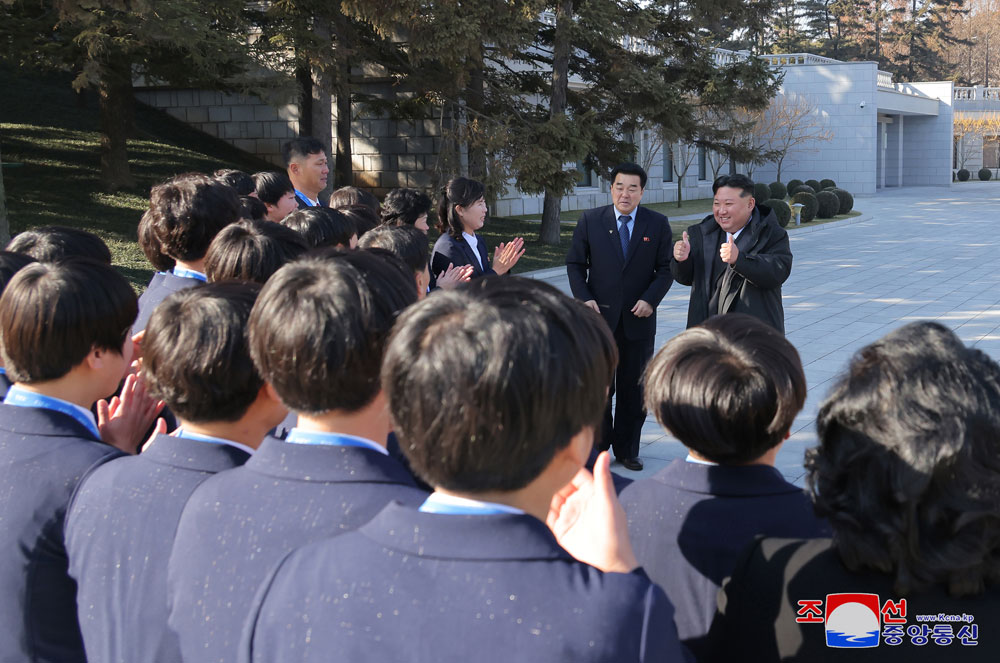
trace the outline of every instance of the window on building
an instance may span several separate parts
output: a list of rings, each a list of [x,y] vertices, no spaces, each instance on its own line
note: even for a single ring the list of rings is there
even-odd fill
[[[594,174],[586,165],[583,161],[578,161],[576,164],[576,170],[578,171],[577,182],[577,187],[590,187],[595,186],[594,181]]]
[[[664,182],[673,182],[673,149],[672,145],[664,144],[662,151],[662,168],[663,166],[662,178]]]
[[[699,146],[698,151],[698,179],[702,181],[707,180],[707,149],[703,146]]]

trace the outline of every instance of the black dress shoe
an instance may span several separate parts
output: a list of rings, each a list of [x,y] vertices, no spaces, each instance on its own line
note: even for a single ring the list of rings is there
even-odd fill
[[[624,467],[629,470],[636,471],[641,471],[643,468],[643,463],[639,457],[632,458],[619,459],[620,464]]]

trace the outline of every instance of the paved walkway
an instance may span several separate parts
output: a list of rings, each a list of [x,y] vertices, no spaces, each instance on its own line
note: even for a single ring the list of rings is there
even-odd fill
[[[816,442],[815,415],[832,381],[855,351],[908,321],[933,319],[952,327],[967,344],[974,345],[1000,361],[1000,243],[993,239],[1000,231],[1000,183],[969,182],[947,188],[919,187],[893,189],[855,201],[863,216],[812,228],[788,229],[795,263],[783,290],[787,337],[796,346],[804,363],[809,392],[805,407],[792,426],[792,435],[778,454],[777,467],[787,478],[802,486],[804,482],[803,453]],[[646,468],[640,473],[632,473],[614,464],[613,469],[629,477],[650,475],[687,451],[649,416],[644,426],[640,453]],[[690,288],[674,283],[658,310],[656,347],[684,329]],[[556,269],[533,273],[569,293],[565,270]]]

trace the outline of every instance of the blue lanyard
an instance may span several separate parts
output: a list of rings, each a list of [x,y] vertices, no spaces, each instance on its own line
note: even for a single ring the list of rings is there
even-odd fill
[[[422,512],[438,514],[453,515],[510,515],[512,510],[486,502],[476,502],[472,500],[467,504],[458,504],[439,500],[433,492],[418,509]]]
[[[327,432],[308,431],[293,427],[284,441],[292,444],[352,447],[372,449],[383,453],[387,452],[375,443],[358,437]]]
[[[319,206],[318,201],[314,202],[304,194],[296,189],[294,189],[295,195],[302,199],[309,207]]]
[[[0,375],[6,375],[6,371],[4,367],[0,367]]]
[[[205,274],[197,271],[179,267],[174,267],[172,270],[173,275],[177,276],[177,277],[193,279],[203,282],[207,282],[207,278]]]
[[[4,400],[4,404],[21,407],[42,408],[59,412],[68,415],[86,427],[97,439],[101,439],[100,433],[93,419],[85,414],[82,408],[63,400],[22,389],[12,385]]]

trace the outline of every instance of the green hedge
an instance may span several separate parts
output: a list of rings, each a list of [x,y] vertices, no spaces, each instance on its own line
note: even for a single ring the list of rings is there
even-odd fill
[[[823,185],[817,180],[813,179],[805,180],[805,183],[813,188],[817,192],[823,190]]]
[[[770,199],[784,200],[787,196],[788,191],[785,185],[779,181],[775,181],[769,185],[770,195]]]
[[[821,179],[820,183],[823,189],[832,188],[836,188],[836,183],[834,180],[826,178],[828,179]]]
[[[791,200],[792,203],[799,203],[803,205],[800,211],[800,222],[805,223],[811,221],[815,218],[818,211],[819,203],[815,194],[804,191],[794,194]]]
[[[805,184],[802,180],[796,179],[791,179],[787,184],[787,190],[789,194],[794,194],[796,188]]]
[[[768,199],[762,203],[762,205],[770,208],[775,214],[781,227],[787,227],[791,218],[791,210],[788,204],[783,199]]]
[[[958,180],[962,182],[969,181],[971,174],[968,170],[963,168],[963,169],[958,170],[957,175]]]
[[[816,189],[807,184],[803,184],[789,190],[793,196],[801,192],[804,192],[812,194],[816,194]]]
[[[838,215],[840,203],[838,196],[831,191],[822,191],[816,194],[818,204],[817,217],[827,219]]]
[[[983,167],[978,172],[978,176],[981,181],[989,181],[992,176],[992,171],[988,168]]]
[[[837,188],[832,191],[837,197],[840,203],[838,211],[838,215],[848,214],[853,209],[854,201],[852,194],[844,189],[840,188]]]
[[[754,184],[754,198],[757,200],[765,200],[771,197],[770,193],[770,189],[767,184],[759,182]]]

